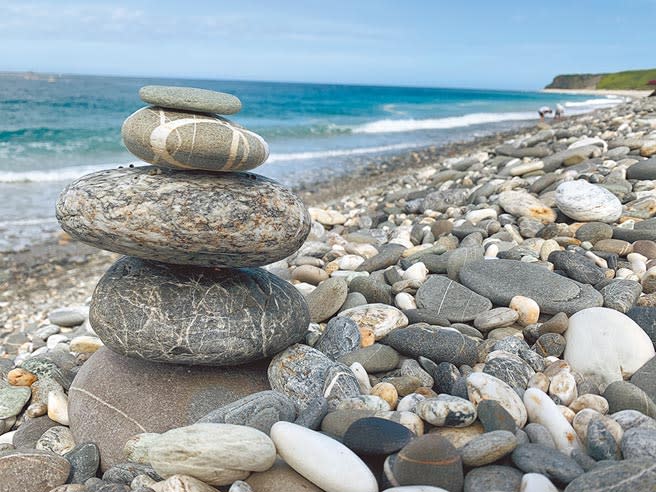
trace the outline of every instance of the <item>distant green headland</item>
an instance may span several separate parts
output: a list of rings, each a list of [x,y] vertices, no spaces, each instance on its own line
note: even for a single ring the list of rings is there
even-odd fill
[[[656,68],[653,69],[635,70],[601,74],[575,74],[557,75],[550,84],[546,86],[546,89],[588,89],[611,90],[645,90],[656,89],[655,85],[647,85],[651,81],[656,80]]]

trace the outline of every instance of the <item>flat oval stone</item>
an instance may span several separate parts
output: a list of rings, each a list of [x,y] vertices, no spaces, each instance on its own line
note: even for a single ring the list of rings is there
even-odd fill
[[[445,438],[437,434],[427,434],[412,441],[400,451],[393,465],[393,474],[400,485],[428,485],[445,488],[449,490],[462,490],[463,474],[461,457],[455,447]]]
[[[155,471],[164,478],[177,474],[189,475],[211,485],[228,485],[235,481],[244,479],[253,471],[265,471],[273,465],[276,457],[276,449],[270,438],[262,432],[250,427],[228,424],[201,423],[190,426],[173,429],[164,433],[154,440],[148,451],[150,462]]]
[[[656,483],[656,465],[653,458],[643,458],[639,459],[628,459],[615,463],[597,467],[573,480],[566,488],[566,492],[581,492],[600,491],[627,492],[648,491],[653,490],[654,483]]]
[[[101,348],[80,369],[69,391],[69,409],[70,427],[77,443],[94,442],[100,450],[102,471],[124,460],[123,447],[133,435],[149,432],[161,432],[193,423],[210,411],[256,392],[269,389],[266,377],[266,365],[254,363],[247,366],[227,367],[188,366],[156,363],[121,356],[106,348]]]
[[[514,390],[507,384],[501,380],[488,374],[475,372],[466,377],[466,383],[469,400],[475,405],[478,405],[481,401],[490,399],[498,402],[513,418],[519,428],[523,427],[527,419],[526,409],[523,402]]]
[[[233,114],[239,112],[242,106],[241,101],[235,96],[231,94],[210,90],[197,88],[178,86],[148,85],[142,87],[139,91],[139,95],[141,100],[152,105],[167,108],[206,113],[226,114]]]
[[[90,322],[97,334],[109,348],[123,355],[152,361],[196,365],[235,365],[268,357],[303,339],[309,323],[309,314],[303,297],[291,284],[261,269],[211,269],[196,267],[171,265],[124,256],[112,266],[100,280],[93,295],[90,312]]]
[[[390,420],[377,417],[367,417],[358,420],[351,424],[345,433],[342,440],[343,444],[358,454],[369,455],[387,455],[396,452],[402,448],[416,436],[404,426],[399,423]]]
[[[197,421],[197,423],[226,423],[236,425],[244,425],[255,428],[268,434],[272,425],[278,421],[293,421],[296,416],[295,406],[289,398],[275,391],[270,390],[252,394],[214,410]]]
[[[487,432],[471,440],[462,448],[461,453],[464,465],[473,467],[486,465],[494,462],[512,452],[518,444],[518,440],[512,432],[501,430],[496,431]]]
[[[96,247],[127,255],[177,264],[228,267],[258,266],[276,262],[292,254],[302,245],[310,230],[310,217],[302,202],[288,190],[269,178],[249,173],[226,173],[219,175],[203,172],[187,172],[139,167],[101,171],[83,176],[66,187],[60,196],[56,206],[57,217],[63,229],[76,239]]]
[[[67,460],[57,455],[45,451],[27,450],[11,450],[0,453],[0,483],[2,487],[2,492],[48,492],[52,489],[65,483],[68,477],[70,466]]]
[[[521,295],[529,297],[537,302],[542,313],[551,314],[562,312],[572,314],[584,308],[601,306],[603,302],[602,295],[591,286],[579,284],[567,278],[551,272],[543,267],[524,262],[512,260],[481,260],[464,265],[460,272],[460,280],[465,286],[490,300],[496,305],[507,306],[515,295]]]
[[[612,193],[603,187],[592,184],[584,180],[562,182],[556,189],[556,205],[563,213],[574,220],[587,222],[594,221],[609,223],[615,222],[619,218],[622,213],[622,205],[618,198]]]
[[[440,275],[431,275],[428,279],[418,290],[416,295],[417,307],[430,309],[438,315],[444,316],[451,322],[463,322],[473,320],[477,315],[490,309],[493,305],[489,300],[457,282]],[[461,271],[473,263],[480,263],[476,261],[463,265]]]
[[[437,426],[460,427],[466,427],[472,424],[476,419],[477,415],[475,406],[470,401],[454,396],[443,394],[433,398],[428,398],[418,402],[416,408],[415,413],[428,423]]]
[[[557,482],[567,484],[585,472],[576,461],[572,458],[559,451],[540,444],[529,443],[518,446],[513,452],[512,457],[513,463],[521,470],[528,473],[540,473]]]
[[[334,439],[322,434],[288,422],[278,422],[272,427],[271,436],[279,455],[297,472],[326,492],[377,492],[379,488],[375,477],[362,460],[348,448]]]
[[[163,167],[185,169],[196,169],[210,171],[244,171],[253,169],[261,164],[269,157],[269,147],[262,137],[222,117],[209,114],[196,114],[183,111],[151,106],[138,110],[125,120],[121,131],[124,143],[128,150],[141,160]]]

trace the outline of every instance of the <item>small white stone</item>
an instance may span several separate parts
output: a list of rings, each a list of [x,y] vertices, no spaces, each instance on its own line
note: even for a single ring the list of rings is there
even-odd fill
[[[617,221],[622,213],[622,205],[618,198],[606,189],[583,180],[562,182],[556,189],[556,205],[563,213],[574,220],[587,222],[596,221],[611,223]]]
[[[346,255],[339,258],[335,260],[340,269],[341,270],[345,270],[354,271],[364,262],[364,258],[360,256],[349,254],[351,255]]]
[[[305,296],[306,296],[316,289],[317,287],[311,284],[304,282],[299,282],[301,283],[294,284],[294,287]]]
[[[577,413],[586,408],[594,410],[602,414],[607,414],[609,410],[609,403],[605,398],[599,395],[591,394],[585,394],[576,398],[569,406],[570,409]]]
[[[13,438],[15,434],[18,431],[11,431],[0,435],[0,444],[13,444]]]
[[[530,377],[528,384],[528,388],[535,388],[540,390],[546,393],[548,390],[550,383],[549,379],[544,373],[538,372]]]
[[[344,215],[337,211],[333,210],[326,210],[317,208],[309,207],[308,210],[313,221],[318,222],[323,225],[336,225],[343,224],[347,219]]]
[[[36,444],[35,449],[47,451],[60,455],[64,455],[75,447],[75,442],[72,433],[68,427],[62,426],[54,426],[45,431]]]
[[[47,404],[48,408],[47,414],[50,419],[65,426],[69,426],[68,407],[68,399],[66,394],[60,390],[49,391]]]
[[[339,410],[362,410],[385,411],[391,410],[390,404],[384,399],[375,395],[360,395],[354,397],[346,398],[338,403],[336,409]]]
[[[531,423],[539,423],[546,427],[553,439],[558,449],[568,455],[574,450],[581,447],[575,431],[567,420],[559,410],[551,398],[545,393],[535,388],[529,388],[525,391],[523,400],[528,414],[528,418]]]
[[[509,326],[518,320],[518,312],[512,309],[503,307],[498,307],[478,314],[474,320],[474,326],[481,331],[486,332],[496,328]]]
[[[485,251],[485,255],[484,253],[485,258],[496,258],[498,254],[499,250],[499,248],[497,244],[493,243],[489,245]]]
[[[488,399],[497,401],[511,416],[516,423],[518,427],[522,428],[525,424],[527,419],[526,409],[523,402],[514,390],[505,382],[495,377],[485,373],[475,372],[466,377],[466,383],[469,399],[476,407],[483,400]]]
[[[402,292],[395,295],[395,304],[399,309],[403,310],[416,309],[417,305],[414,297],[410,293]]]
[[[429,398],[419,401],[417,404],[415,413],[424,420],[429,423],[436,426],[459,427],[466,427],[472,424],[477,418],[476,408],[471,402],[462,398],[445,394],[442,394],[435,398]]]
[[[571,368],[601,385],[602,390],[612,382],[630,378],[639,368],[656,355],[651,339],[631,318],[613,309],[597,307],[580,310],[569,318],[568,328],[564,335],[567,342],[563,358],[570,364]]]
[[[520,488],[520,492],[558,492],[559,489],[544,475],[537,473],[527,473],[522,476]]]
[[[555,396],[559,398],[563,405],[567,406],[578,396],[576,382],[573,375],[568,370],[564,370],[551,377],[551,380],[549,388],[549,393],[551,396]]]
[[[539,318],[540,310],[539,306],[536,301],[528,297],[518,295],[513,297],[510,302],[509,308],[517,312],[518,316],[517,322],[522,326],[526,326],[530,324],[537,323]]]
[[[247,483],[243,481],[239,480],[234,482],[233,483],[228,491],[229,492],[254,492],[251,486]]]
[[[49,337],[46,343],[47,348],[51,350],[55,348],[59,343],[68,343],[70,340],[68,336],[61,334],[56,334]]]
[[[103,342],[98,337],[94,336],[79,336],[72,339],[70,345],[70,351],[78,353],[93,353],[103,346]]]
[[[507,212],[516,216],[521,216],[530,217],[541,221],[550,223],[556,221],[556,213],[549,207],[539,199],[525,191],[517,191],[513,190],[500,193],[498,200],[500,206]]]
[[[364,328],[368,328],[372,330],[376,340],[382,339],[394,329],[404,327],[408,325],[408,319],[402,311],[392,306],[380,303],[374,303],[355,307],[343,311],[336,316],[341,317],[348,317],[354,321],[360,329]]]
[[[417,262],[408,268],[402,275],[403,279],[408,280],[415,280],[422,283],[426,281],[429,272],[423,262]]]
[[[489,208],[484,208],[486,209],[481,209],[469,211],[465,216],[465,219],[475,225],[482,220],[491,219],[497,220],[497,213],[495,209]]]
[[[397,405],[397,411],[405,411],[412,412],[416,413],[417,404],[421,401],[426,399],[426,396],[416,393],[412,393],[402,398]]]
[[[369,394],[372,388],[370,382],[369,377],[365,369],[360,362],[355,362],[349,366],[351,370],[355,376],[358,382],[361,393],[365,394]]]
[[[378,492],[379,488],[376,479],[365,463],[358,456],[345,446],[337,441],[320,433],[289,422],[276,422],[271,429],[271,438],[275,444],[278,453],[288,465],[301,475],[326,492]]]

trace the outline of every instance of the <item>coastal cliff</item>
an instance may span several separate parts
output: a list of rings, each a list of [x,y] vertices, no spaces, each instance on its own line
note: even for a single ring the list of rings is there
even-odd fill
[[[594,74],[571,74],[557,75],[550,84],[545,87],[547,89],[583,89],[588,90],[592,89],[605,90],[647,90],[655,86],[648,83],[656,79],[656,69],[644,69],[612,73]]]

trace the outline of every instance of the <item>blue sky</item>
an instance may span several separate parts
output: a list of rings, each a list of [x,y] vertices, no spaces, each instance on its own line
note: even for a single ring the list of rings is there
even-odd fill
[[[46,72],[200,78],[523,89],[541,88],[559,73],[613,71],[656,66],[651,32],[656,13],[656,0],[455,1],[406,0],[398,1],[336,0],[276,1],[234,0],[229,2],[204,0],[100,1],[66,1],[0,0],[0,70],[29,70]]]

